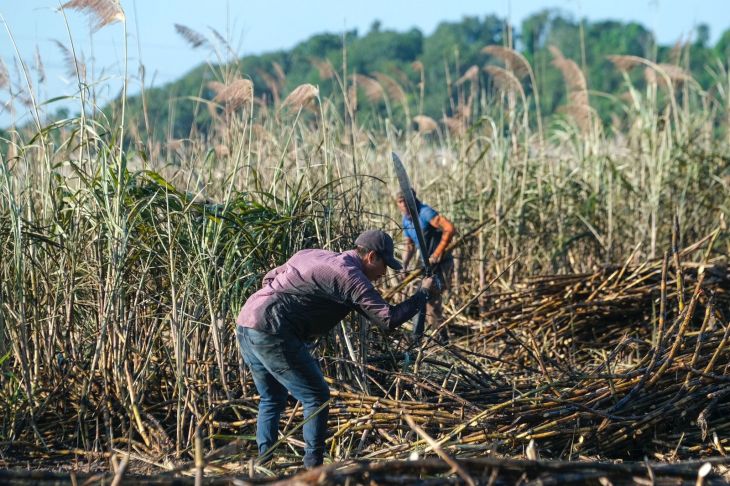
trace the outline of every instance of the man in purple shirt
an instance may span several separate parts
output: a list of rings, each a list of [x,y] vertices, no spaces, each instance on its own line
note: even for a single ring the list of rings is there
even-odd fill
[[[251,372],[260,397],[256,437],[260,458],[269,455],[278,435],[278,424],[289,392],[302,403],[306,424],[302,427],[305,443],[304,467],[311,468],[322,464],[327,430],[329,390],[317,361],[311,355],[305,343],[329,331],[353,309],[386,330],[393,330],[414,316],[436,290],[432,278],[425,278],[416,294],[394,307],[384,301],[372,284],[386,273],[386,265],[398,271],[403,267],[395,258],[392,238],[381,230],[370,230],[362,233],[355,241],[356,249],[339,253],[315,249],[303,250],[295,254],[283,265],[272,270],[264,277],[261,288],[248,299],[237,318],[236,332],[241,354]]]

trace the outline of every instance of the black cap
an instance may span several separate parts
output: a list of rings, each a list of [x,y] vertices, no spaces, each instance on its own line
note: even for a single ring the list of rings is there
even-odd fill
[[[388,234],[381,230],[367,230],[360,234],[355,241],[355,244],[360,247],[377,252],[385,262],[387,266],[396,270],[401,270],[403,265],[394,258],[394,244],[392,239]]]

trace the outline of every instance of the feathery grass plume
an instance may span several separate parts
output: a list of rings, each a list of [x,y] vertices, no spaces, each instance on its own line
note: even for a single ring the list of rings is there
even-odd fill
[[[330,79],[334,77],[335,73],[334,67],[328,59],[322,59],[312,58],[311,63],[315,66],[318,71],[319,77],[323,80]]]
[[[276,78],[267,72],[261,69],[257,69],[256,72],[263,81],[265,86],[268,88],[272,95],[274,105],[278,106],[280,102],[280,94],[282,86]]]
[[[266,99],[264,95],[259,96],[254,96],[253,101],[254,101],[254,105],[258,108],[258,112],[259,116],[263,119],[267,119],[269,112],[269,104]]]
[[[252,126],[252,130],[254,135],[256,139],[266,142],[272,142],[275,140],[273,136],[262,124],[258,123],[254,123]]]
[[[202,34],[186,26],[175,23],[174,27],[176,31],[184,40],[188,42],[193,49],[209,44],[209,40]]]
[[[424,71],[424,66],[422,62],[417,60],[418,61],[413,61],[411,64],[411,68],[415,71],[421,73]]]
[[[522,85],[516,75],[506,69],[493,65],[487,65],[484,69],[489,75],[495,86],[500,92],[507,93],[519,93],[524,100],[525,94]]]
[[[413,120],[418,126],[418,132],[423,134],[427,134],[432,132],[438,129],[438,125],[436,121],[432,118],[424,115],[418,115],[413,118]]]
[[[206,101],[205,104],[212,121],[215,123],[218,123],[223,121],[217,110],[217,104],[211,101]],[[212,88],[210,88],[210,83],[209,84],[209,88],[214,91],[216,91]],[[215,83],[217,82],[210,82]],[[223,83],[217,83],[222,84]]]
[[[680,39],[673,45],[670,51],[668,56],[670,65],[671,63],[675,65],[679,64],[682,54],[683,49],[687,46],[687,42]]]
[[[214,146],[214,151],[218,159],[226,157],[230,155],[230,152],[229,147],[223,144],[218,144]]]
[[[36,46],[35,57],[35,69],[38,74],[38,83],[42,83],[45,81],[46,77],[45,69],[42,60],[38,46]]]
[[[456,86],[459,86],[467,81],[475,81],[478,77],[479,71],[479,67],[475,65],[472,65],[455,83]]]
[[[366,96],[371,102],[375,103],[383,100],[384,94],[384,90],[381,84],[376,80],[365,75],[353,74],[353,79],[358,86],[362,88]]]
[[[449,130],[449,131],[455,135],[459,135],[465,133],[466,125],[463,120],[459,117],[449,117],[444,114],[443,120],[444,124]]]
[[[405,103],[407,99],[405,92],[397,81],[391,77],[381,72],[374,72],[373,74],[382,87],[389,98],[400,103]]]
[[[184,141],[181,139],[169,139],[166,144],[168,151],[173,152],[177,152],[183,149],[184,147]]]
[[[8,87],[10,79],[8,70],[7,66],[4,61],[0,58],[0,89],[4,89]]]
[[[589,130],[592,118],[592,110],[589,105],[581,103],[571,103],[566,106],[559,109],[561,111],[565,113],[573,119],[581,130],[585,131]]]
[[[223,35],[218,32],[215,28],[208,26],[209,30],[213,33],[213,35],[216,39],[226,50],[231,59],[235,59],[237,57],[235,51],[230,44]]]
[[[286,76],[284,71],[282,67],[278,62],[274,61],[272,63],[272,67],[276,76],[280,86],[283,87],[285,83],[286,79]]]
[[[564,57],[561,51],[556,47],[552,45],[549,48],[554,57],[552,64],[560,70],[566,83],[568,94],[568,105],[564,111],[570,115],[581,129],[585,131],[590,128],[591,113],[586,80],[579,66],[572,60]]]
[[[561,51],[556,46],[552,45],[549,48],[554,57],[553,65],[558,68],[561,72],[568,88],[569,92],[586,92],[587,97],[587,84],[584,76],[579,66],[572,60],[564,57]]]
[[[77,77],[84,81],[86,77],[86,66],[84,61],[75,57],[70,49],[67,48],[64,44],[57,40],[53,40],[62,53],[66,66],[66,72],[68,77],[75,78]]]
[[[211,81],[206,85],[216,94],[212,101],[226,105],[226,109],[233,110],[243,106],[252,100],[254,87],[250,80],[242,78],[236,78],[231,83],[226,84],[215,81]]]
[[[483,48],[480,52],[496,57],[504,62],[507,70],[511,70],[518,79],[522,79],[530,73],[531,69],[528,61],[522,54],[510,48],[498,45],[490,45]]]
[[[394,79],[402,86],[411,84],[411,80],[410,76],[406,72],[401,69],[397,67],[389,67],[390,73],[390,77]]]
[[[33,99],[22,92],[18,94],[16,98],[20,103],[24,107],[29,109],[33,107]]]
[[[666,79],[669,79],[674,85],[693,80],[692,76],[687,71],[680,67],[673,64],[663,64],[658,64],[653,68],[649,67],[645,68],[644,75],[647,83],[654,84],[661,86],[666,86],[667,82]],[[660,73],[665,76],[656,76]]]
[[[118,21],[122,23],[125,19],[124,11],[118,1],[114,0],[71,0],[60,6],[65,9],[71,9],[86,13],[95,21],[92,25],[92,30],[97,31],[105,26]]]
[[[677,84],[679,83],[693,81],[692,75],[682,68],[674,64],[657,64],[642,57],[629,55],[612,55],[607,57],[619,70],[625,73],[634,67],[640,64],[646,66],[644,70],[644,76],[647,83],[652,84],[659,84],[665,87],[668,81]]]
[[[610,55],[606,58],[615,65],[615,67],[622,72],[627,72],[636,66],[643,63],[643,58],[637,56],[631,55]]]
[[[347,97],[350,107],[354,113],[358,108],[358,102],[357,83],[353,82],[347,89]]]
[[[319,95],[319,89],[312,84],[306,83],[295,88],[286,98],[282,104],[282,108],[286,107],[290,107],[295,110],[298,110],[306,108],[313,108],[314,101]]]
[[[472,111],[472,101],[470,96],[470,98],[461,102],[455,107],[454,111],[455,117],[456,117],[465,122],[471,117]]]

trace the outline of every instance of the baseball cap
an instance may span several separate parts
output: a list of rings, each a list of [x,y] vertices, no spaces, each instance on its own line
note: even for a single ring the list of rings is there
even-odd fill
[[[394,244],[392,239],[388,234],[381,230],[367,230],[360,234],[355,241],[355,244],[363,248],[377,252],[385,262],[387,266],[396,270],[401,270],[403,265],[394,258]]]

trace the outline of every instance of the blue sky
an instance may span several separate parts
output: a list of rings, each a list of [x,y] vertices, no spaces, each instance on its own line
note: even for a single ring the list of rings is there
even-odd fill
[[[158,86],[175,79],[210,57],[204,50],[192,51],[174,30],[175,22],[206,34],[213,28],[229,38],[242,56],[289,48],[315,33],[338,32],[355,28],[364,34],[375,20],[381,21],[383,29],[405,30],[414,27],[429,35],[441,21],[459,21],[463,16],[495,14],[509,19],[518,27],[524,18],[544,8],[559,8],[575,17],[596,20],[610,19],[639,22],[656,33],[659,42],[667,44],[689,37],[699,23],[710,25],[712,43],[730,26],[730,0],[411,0],[319,0],[299,1],[281,0],[257,1],[235,0],[121,0],[127,19],[130,73],[136,74],[141,60],[146,70],[146,84]],[[12,34],[20,54],[31,72],[37,48],[48,79],[37,97],[42,100],[74,92],[75,86],[66,73],[65,63],[54,39],[69,45],[69,29],[77,51],[82,51],[96,79],[105,79],[100,95],[113,98],[118,92],[124,56],[122,27],[117,23],[90,35],[87,17],[75,11],[67,11],[68,28],[57,8],[60,2],[52,0],[0,0],[0,14],[6,24],[0,26],[0,56],[15,77],[17,56],[6,27]],[[8,125],[10,118],[8,108],[0,113],[0,126]],[[16,106],[16,118],[23,118],[24,107]],[[0,92],[0,105],[10,98],[6,92]],[[133,82],[129,89],[133,92],[139,89]]]

